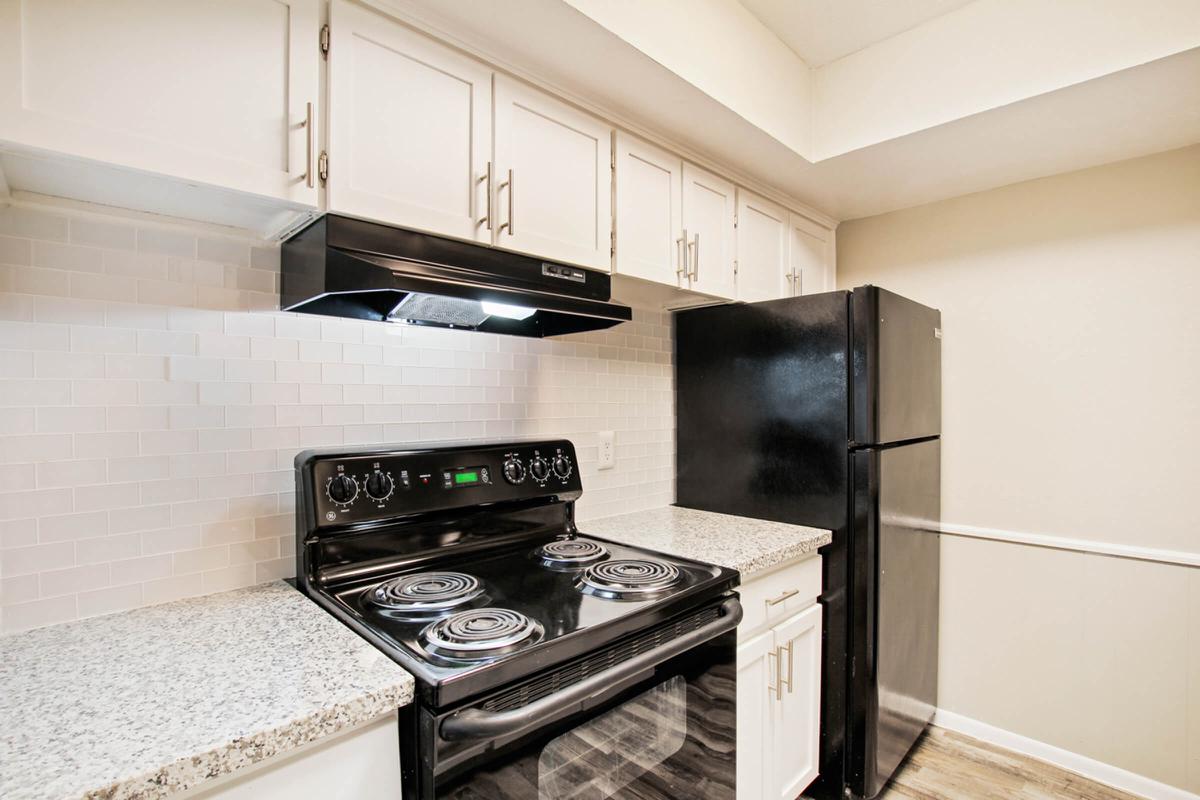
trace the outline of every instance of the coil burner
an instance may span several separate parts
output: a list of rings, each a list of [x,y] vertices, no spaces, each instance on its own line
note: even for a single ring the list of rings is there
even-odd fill
[[[681,572],[674,565],[647,559],[621,559],[602,562],[588,567],[576,580],[580,590],[587,594],[614,600],[641,600],[650,599],[678,585],[682,580]]]
[[[519,612],[498,608],[481,608],[460,612],[430,624],[421,631],[420,639],[425,650],[432,655],[456,661],[484,661],[508,655],[535,643],[542,638],[543,630],[541,626]]]
[[[484,590],[479,580],[471,575],[455,572],[428,572],[402,576],[386,582],[375,588],[369,595],[372,602],[390,612],[396,612],[404,616],[426,617],[447,612],[471,602],[482,596]]]
[[[571,569],[581,567],[607,557],[608,553],[607,549],[595,542],[577,539],[561,539],[546,544],[537,549],[536,555],[541,561],[543,566],[554,569]]]

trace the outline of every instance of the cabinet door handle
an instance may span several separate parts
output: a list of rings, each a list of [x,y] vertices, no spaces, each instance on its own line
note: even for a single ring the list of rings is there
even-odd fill
[[[306,164],[305,183],[308,188],[315,188],[315,176],[313,167],[315,136],[314,138],[313,105],[312,101],[306,104],[306,113],[304,125],[306,132]]]
[[[692,256],[692,261],[693,267],[690,273],[690,277],[692,281],[698,281],[699,251],[699,233],[695,234],[693,242],[689,243],[688,248]]]
[[[767,605],[773,606],[781,603],[799,594],[799,589],[793,589],[781,593],[778,597],[766,600]]]
[[[684,230],[683,236],[675,239],[676,249],[676,273],[677,277],[686,276],[687,272],[686,259],[686,252],[687,248],[686,241],[686,230]]]
[[[788,664],[787,677],[786,682],[780,673],[780,691],[785,684],[789,694],[793,693],[793,687],[792,683],[794,654],[793,649],[794,640],[789,640],[786,646],[788,657]],[[778,660],[782,661],[782,655]],[[779,647],[781,652],[784,648]]]
[[[486,182],[486,216],[479,221],[486,224],[486,229],[489,231],[493,230],[493,162],[488,160],[485,175],[480,178],[480,182]]]
[[[774,693],[777,700],[782,700],[781,663],[780,648],[774,648],[767,654],[769,658],[774,660],[774,667],[775,685],[772,685],[772,678],[768,674],[768,694]]]
[[[507,180],[499,185],[497,189],[507,188],[508,204],[508,220],[500,226],[499,230],[506,230],[509,236],[513,235],[514,184],[514,170],[509,168]]]

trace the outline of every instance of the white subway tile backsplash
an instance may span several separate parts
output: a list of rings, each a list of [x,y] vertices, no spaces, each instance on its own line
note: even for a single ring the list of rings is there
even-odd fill
[[[317,446],[521,436],[569,436],[577,445],[585,491],[578,510],[580,519],[668,504],[673,498],[673,394],[670,323],[665,313],[636,311],[634,322],[607,331],[555,340],[533,340],[281,313],[278,309],[279,248],[202,231],[86,214],[12,207],[0,210],[0,434],[0,550],[0,600],[3,632],[291,576],[294,568],[293,460],[298,449]],[[617,430],[617,469],[595,472],[598,430]]]
[[[64,242],[68,240],[69,223],[66,217],[41,210],[14,206],[0,208],[0,233],[28,238]]]

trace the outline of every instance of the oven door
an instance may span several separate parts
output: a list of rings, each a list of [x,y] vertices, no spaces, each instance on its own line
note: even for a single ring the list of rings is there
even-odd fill
[[[559,668],[446,714],[414,709],[418,748],[405,780],[405,796],[425,800],[558,800],[644,800],[688,797],[700,800],[734,800],[736,768],[736,629],[742,609],[735,595],[696,614],[707,614],[703,622],[678,621],[663,627],[680,635],[631,655],[619,642],[605,649],[606,668],[592,674],[581,664]],[[566,687],[546,694],[547,681],[567,683]]]

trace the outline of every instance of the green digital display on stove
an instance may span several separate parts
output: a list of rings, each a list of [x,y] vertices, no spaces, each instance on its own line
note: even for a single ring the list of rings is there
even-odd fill
[[[476,470],[457,472],[454,476],[455,485],[464,485],[479,483],[479,475]]]

